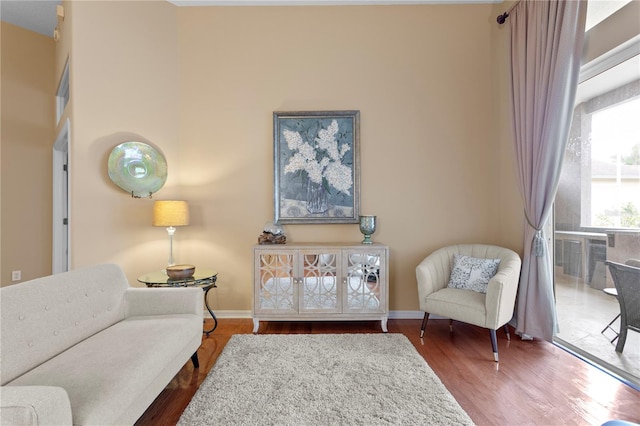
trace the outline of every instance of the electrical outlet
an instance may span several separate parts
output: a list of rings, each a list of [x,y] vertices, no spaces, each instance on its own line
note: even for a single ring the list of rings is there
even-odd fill
[[[19,270],[15,271],[12,271],[12,281],[20,281],[21,279],[21,271]]]

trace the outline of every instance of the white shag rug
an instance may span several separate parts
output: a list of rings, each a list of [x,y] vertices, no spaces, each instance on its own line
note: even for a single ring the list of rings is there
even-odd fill
[[[212,369],[181,416],[178,424],[184,426],[207,425],[448,425],[473,425],[472,421],[403,334],[302,334],[280,335],[233,335]]]

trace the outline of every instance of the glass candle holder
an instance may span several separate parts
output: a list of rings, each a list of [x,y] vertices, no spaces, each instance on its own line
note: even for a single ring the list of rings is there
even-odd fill
[[[376,215],[367,215],[365,216],[359,216],[359,226],[360,230],[364,236],[364,238],[361,243],[364,244],[372,244],[371,235],[375,232],[376,226]]]

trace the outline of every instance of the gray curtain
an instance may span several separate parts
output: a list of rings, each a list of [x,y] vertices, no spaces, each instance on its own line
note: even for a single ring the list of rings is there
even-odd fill
[[[557,323],[553,288],[552,265],[550,253],[543,229],[549,217],[557,188],[572,116],[582,51],[587,4],[586,0],[574,1],[537,1],[523,0],[512,9],[509,18],[511,33],[511,63],[513,126],[518,181],[527,220],[524,238],[524,252],[516,315],[516,333],[551,341],[557,329]]]

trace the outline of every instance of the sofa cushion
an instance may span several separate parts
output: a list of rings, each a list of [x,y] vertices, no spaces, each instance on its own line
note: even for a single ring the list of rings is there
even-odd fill
[[[77,343],[113,324],[124,319],[124,294],[129,285],[124,273],[118,265],[100,265],[45,277],[13,285],[2,287],[0,300],[2,313],[1,332],[2,337],[1,354],[2,363],[1,384],[5,384]]]
[[[453,288],[470,290],[482,293],[486,293],[488,284],[491,278],[496,274],[500,263],[500,259],[492,259],[476,258],[469,256],[459,254],[455,254],[453,267],[448,285],[449,288]]]
[[[120,417],[123,412],[136,411],[127,409],[131,405],[145,406],[156,397],[157,393],[150,394],[146,389],[154,387],[159,375],[166,384],[184,364],[185,350],[194,353],[201,338],[202,316],[183,314],[139,317],[132,317],[117,323],[72,347],[9,383],[8,385],[39,385],[60,386],[67,391],[71,404],[74,424],[116,424],[127,423]],[[133,423],[136,418],[127,420]],[[197,341],[194,349],[193,340]]]

